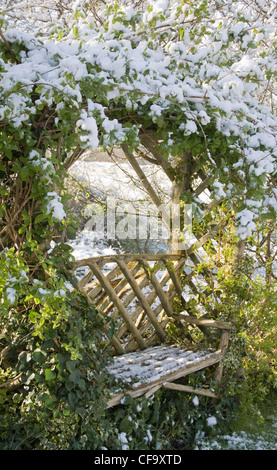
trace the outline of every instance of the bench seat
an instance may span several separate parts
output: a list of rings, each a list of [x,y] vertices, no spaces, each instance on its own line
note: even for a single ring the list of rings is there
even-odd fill
[[[108,373],[116,379],[120,378],[119,389],[115,391],[107,402],[107,406],[111,407],[121,403],[125,395],[129,395],[135,398],[144,394],[149,396],[162,387],[187,391],[193,391],[192,387],[185,386],[171,383],[175,380],[219,362],[222,357],[222,351],[209,349],[194,351],[191,349],[184,349],[180,346],[164,345],[148,348],[143,351],[138,351],[115,357],[113,361],[108,366]],[[214,393],[203,390],[201,394],[215,397]]]

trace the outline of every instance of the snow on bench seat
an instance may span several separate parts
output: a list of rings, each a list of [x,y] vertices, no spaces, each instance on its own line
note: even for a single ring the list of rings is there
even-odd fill
[[[134,397],[140,396],[151,389],[158,389],[163,383],[172,381],[220,361],[223,353],[219,350],[202,350],[196,351],[185,349],[179,346],[165,345],[148,348],[148,350],[134,352],[115,357],[112,363],[108,367],[109,374],[115,377],[122,385],[119,393],[115,394],[113,398],[108,402],[108,406],[113,406],[123,398],[125,394],[129,394]]]

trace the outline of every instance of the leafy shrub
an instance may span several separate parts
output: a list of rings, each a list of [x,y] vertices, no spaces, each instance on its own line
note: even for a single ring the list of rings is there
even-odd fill
[[[226,420],[226,412],[219,412],[209,398],[195,397],[177,392],[162,390],[150,398],[133,399],[126,397],[122,405],[106,410],[104,398],[112,386],[111,380],[105,373],[105,366],[110,357],[106,339],[103,335],[103,328],[106,321],[67,280],[67,273],[71,265],[71,255],[67,245],[59,245],[46,256],[37,251],[37,256],[44,267],[45,281],[30,277],[30,269],[24,260],[24,251],[15,255],[14,249],[6,250],[1,255],[1,319],[0,418],[0,445],[2,449],[150,449],[191,448],[197,431],[210,432],[211,428],[207,423],[207,418],[216,414],[218,422]],[[204,385],[210,380],[209,371],[191,375],[188,380],[191,385]],[[230,408],[230,402],[226,401],[224,407]]]
[[[44,266],[47,279],[43,282],[38,279],[28,279],[29,271],[22,253],[16,255],[12,249],[2,253],[0,261],[1,265],[1,297],[0,312],[1,330],[0,345],[1,357],[0,380],[0,434],[1,448],[7,449],[44,448],[83,448],[86,444],[85,436],[90,428],[90,434],[101,435],[101,419],[105,407],[103,386],[108,387],[104,371],[107,356],[102,352],[106,344],[102,336],[104,320],[98,312],[88,304],[86,298],[72,289],[62,271],[57,269],[57,255],[54,250],[44,262]],[[69,262],[69,254],[58,257],[65,264]]]
[[[161,389],[149,398],[142,397],[135,399],[126,396],[123,404],[108,410],[107,417],[113,424],[113,432],[106,441],[106,448],[110,449],[137,450],[145,450],[193,449],[195,438],[199,432],[209,435],[213,426],[227,426],[234,417],[235,403],[229,400],[228,404],[213,403],[210,398],[194,396],[180,392]],[[206,379],[198,376],[198,383]]]
[[[196,299],[194,295],[188,303],[192,313],[199,315],[199,311],[207,317],[231,322],[235,329],[231,335],[229,348],[222,362],[224,369],[223,379],[220,385],[221,392],[227,397],[235,397],[241,405],[241,412],[247,415],[250,409],[253,414],[253,406],[258,408],[266,398],[277,386],[276,354],[277,348],[276,338],[277,326],[277,293],[275,284],[268,281],[265,267],[257,262],[256,257],[249,255],[248,246],[246,248],[244,257],[236,264],[236,253],[238,240],[230,226],[230,231],[222,234],[216,251],[212,245],[206,250],[209,255],[206,261],[194,268],[196,274],[205,279],[202,290]],[[204,272],[206,268],[213,277],[208,279]]]

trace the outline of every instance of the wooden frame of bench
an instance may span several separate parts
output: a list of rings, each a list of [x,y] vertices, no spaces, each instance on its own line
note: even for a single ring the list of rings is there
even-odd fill
[[[196,394],[213,398],[219,398],[216,394],[210,390],[205,388],[194,388],[190,386],[177,383],[173,381],[220,362],[223,357],[226,353],[228,346],[230,334],[233,327],[230,323],[219,321],[198,318],[187,315],[174,314],[173,316],[176,320],[185,322],[204,327],[211,327],[218,328],[222,330],[219,347],[219,349],[215,351],[207,358],[205,358],[194,364],[182,367],[179,369],[162,377],[161,379],[136,386],[135,381],[132,386],[117,393],[106,400],[107,408],[115,406],[122,403],[125,396],[128,395],[134,398],[144,395],[147,399],[158,390],[162,388]],[[215,380],[220,381],[222,376],[223,367],[219,364],[214,375]]]
[[[216,398],[215,393],[205,388],[195,389],[189,386],[175,383],[174,381],[191,373],[218,363],[214,376],[215,380],[220,381],[222,376],[222,367],[220,362],[227,350],[230,333],[233,327],[230,323],[184,314],[176,314],[172,302],[175,295],[181,300],[186,312],[186,303],[182,296],[182,287],[180,279],[180,275],[187,259],[187,255],[169,254],[121,254],[95,257],[76,261],[74,269],[84,268],[88,270],[78,282],[78,287],[87,297],[89,302],[93,304],[105,315],[119,322],[119,327],[110,340],[116,355],[127,355],[138,349],[144,351],[156,344],[166,344],[166,338],[165,328],[170,320],[175,320],[177,325],[184,322],[197,326],[202,330],[208,327],[218,328],[222,330],[219,348],[212,354],[199,360],[196,364],[190,364],[168,374],[160,380],[138,385],[134,384],[107,399],[107,407],[111,407],[120,403],[126,394],[135,397],[143,395],[147,397],[162,387],[173,390],[184,391]],[[197,292],[192,276],[186,274],[184,278],[193,291]],[[130,306],[135,297],[138,302],[134,312],[130,313]],[[106,273],[104,268],[107,263],[115,263]],[[163,274],[159,280],[156,274],[157,270],[162,270]],[[145,293],[144,289],[150,287],[150,292]],[[153,307],[155,299],[159,304]],[[150,266],[149,262],[154,262],[154,266]],[[108,334],[108,328],[104,331]],[[166,291],[165,285],[169,286]]]

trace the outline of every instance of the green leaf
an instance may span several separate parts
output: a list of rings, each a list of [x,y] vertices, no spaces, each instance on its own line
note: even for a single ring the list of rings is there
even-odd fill
[[[53,410],[55,408],[56,404],[55,401],[57,400],[53,399],[50,395],[46,400],[45,403],[45,407],[51,410]]]
[[[45,379],[48,381],[54,380],[56,377],[55,371],[54,373],[51,369],[46,369],[45,372]]]
[[[29,318],[30,322],[35,323],[37,322],[37,319],[36,319],[38,315],[39,314],[35,311],[31,310],[29,314]]]
[[[81,378],[81,374],[79,370],[77,369],[70,374],[69,379],[83,391],[84,391],[86,387],[86,383],[85,383],[84,379]]]
[[[66,367],[68,371],[72,373],[75,369],[77,364],[77,361],[75,360],[69,360],[67,361],[66,362]]]
[[[71,391],[70,393],[69,391],[68,398],[68,403],[69,403],[71,407],[75,407],[77,402],[77,398],[75,393]]]
[[[47,354],[39,349],[37,349],[33,352],[32,356],[34,361],[37,362],[41,364],[45,361],[46,355]]]
[[[130,421],[128,416],[125,416],[121,422],[120,425],[120,432],[124,432],[127,433],[129,432],[132,425],[132,421]]]
[[[22,180],[26,180],[28,177],[30,173],[30,169],[26,164],[22,169],[20,173],[21,178]]]

